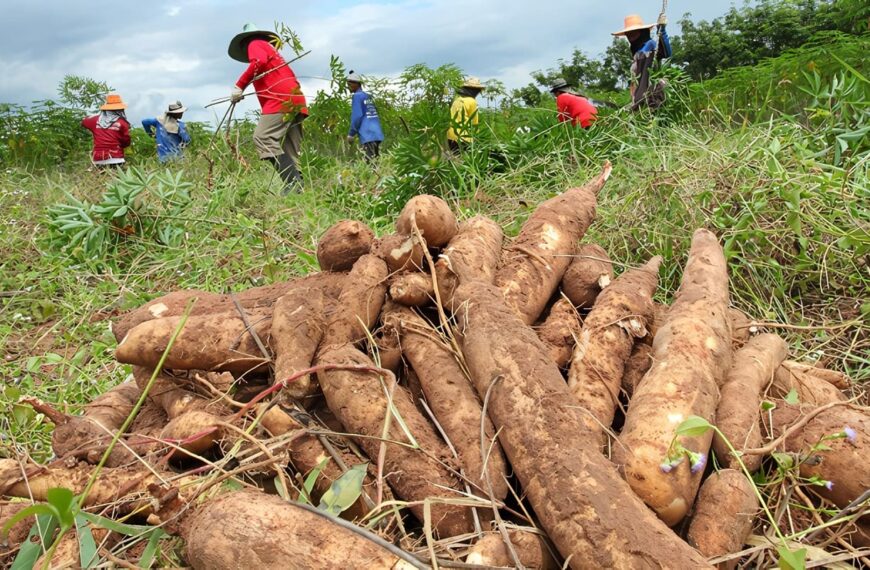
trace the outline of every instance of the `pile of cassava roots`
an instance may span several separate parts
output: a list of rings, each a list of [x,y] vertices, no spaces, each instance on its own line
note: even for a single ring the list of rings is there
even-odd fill
[[[0,525],[31,503],[45,502],[52,488],[65,487],[80,497],[83,510],[130,524],[158,526],[167,534],[154,565],[204,568],[646,568],[769,567],[785,556],[842,568],[865,565],[870,547],[870,415],[846,374],[790,359],[786,340],[730,306],[728,269],[719,237],[704,229],[695,230],[679,287],[668,304],[656,301],[661,256],[635,268],[614,263],[603,248],[583,240],[611,170],[607,163],[598,177],[539,204],[515,238],[507,241],[499,224],[481,215],[459,222],[445,200],[425,194],[411,198],[396,220],[395,233],[377,238],[363,222],[344,220],[328,229],[317,244],[320,273],[232,294],[185,290],[167,293],[113,321],[117,362],[132,366],[130,377],[70,416],[40,401],[27,401],[53,423],[54,460],[43,466],[20,457],[0,460]],[[105,563],[135,568],[143,548],[113,549],[123,537],[96,524],[92,533]],[[31,517],[14,525],[0,548],[0,566],[11,563],[34,523]],[[80,563],[75,527],[52,553],[50,567],[75,567]]]

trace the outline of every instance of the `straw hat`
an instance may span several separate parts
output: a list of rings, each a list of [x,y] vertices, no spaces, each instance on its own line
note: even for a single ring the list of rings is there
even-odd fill
[[[613,36],[625,35],[627,33],[633,31],[653,28],[656,24],[644,24],[641,16],[636,14],[632,14],[624,17],[624,28],[621,30],[616,32],[612,32]]]
[[[228,48],[228,53],[231,58],[244,63],[249,63],[246,47],[243,45],[246,40],[256,37],[267,39],[270,41],[279,39],[276,33],[272,31],[259,29],[255,24],[249,23],[244,25],[243,31],[235,36],[231,41]]]
[[[346,79],[346,81],[350,82],[354,82],[360,84],[362,84],[362,76],[354,71],[352,70],[351,70],[348,75]]]
[[[109,94],[106,99],[106,103],[101,106],[99,110],[122,110],[127,108],[127,105],[123,101],[119,94]]]
[[[470,76],[466,78],[466,79],[462,86],[462,87],[467,88],[477,89],[482,91],[485,90],[485,87],[480,81],[477,77]]]
[[[179,114],[187,111],[187,108],[183,106],[179,100],[174,103],[169,104],[167,111],[167,113],[174,114]]]

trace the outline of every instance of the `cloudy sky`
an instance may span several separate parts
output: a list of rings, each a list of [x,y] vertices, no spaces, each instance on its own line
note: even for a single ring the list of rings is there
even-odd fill
[[[326,87],[331,53],[340,57],[350,69],[377,76],[396,76],[405,67],[420,62],[433,66],[451,62],[481,79],[498,78],[510,88],[526,85],[531,71],[552,66],[559,57],[568,57],[575,47],[596,55],[612,41],[609,32],[620,28],[624,15],[634,12],[653,22],[661,7],[657,1],[527,0],[319,0],[232,0],[103,1],[61,0],[0,0],[5,32],[0,37],[0,102],[26,104],[33,100],[55,97],[58,84],[67,73],[107,81],[129,102],[128,116],[134,124],[161,111],[170,102],[180,98],[190,109],[186,119],[213,120],[215,111],[202,107],[212,99],[227,95],[244,66],[226,55],[228,42],[248,21],[270,29],[279,20],[295,30],[311,54],[293,65],[307,96]],[[687,11],[696,20],[721,16],[732,4],[732,0],[671,0],[667,16],[675,23]],[[245,111],[257,105],[253,97],[242,104]]]

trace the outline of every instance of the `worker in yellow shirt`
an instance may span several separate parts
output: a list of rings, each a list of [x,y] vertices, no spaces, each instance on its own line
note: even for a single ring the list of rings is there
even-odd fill
[[[458,91],[456,97],[451,106],[451,126],[448,131],[447,136],[449,149],[455,154],[459,153],[462,147],[474,141],[471,134],[473,127],[479,124],[478,109],[476,98],[485,88],[476,77],[468,77]]]

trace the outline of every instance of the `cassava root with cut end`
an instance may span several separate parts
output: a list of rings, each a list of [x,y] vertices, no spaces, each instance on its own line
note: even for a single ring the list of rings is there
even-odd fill
[[[274,377],[276,382],[283,382],[302,370],[310,368],[324,332],[325,326],[323,315],[324,311],[324,300],[322,292],[316,289],[294,289],[279,298],[275,305],[271,325],[271,337],[275,360]],[[281,400],[292,399],[301,400],[314,394],[318,388],[309,373],[295,379],[284,387],[279,396]]]
[[[559,195],[540,204],[524,224],[518,236],[505,250],[501,265],[496,274],[495,283],[503,292],[507,304],[529,325],[533,324],[539,317],[561,281],[581,239],[595,218],[597,195],[609,177],[611,170],[610,162],[606,162],[600,174],[583,187],[570,189]]]
[[[561,567],[553,557],[543,537],[535,532],[523,530],[509,530],[508,535],[514,550],[523,566],[531,570],[556,570]],[[514,562],[500,533],[496,532],[488,532],[482,535],[470,549],[466,559],[466,564],[472,564],[487,567],[514,567]]]
[[[399,308],[384,317],[388,324],[399,330],[403,352],[416,373],[426,400],[437,420],[457,452],[460,465],[464,468],[465,476],[478,487],[474,494],[487,497],[488,488],[484,475],[484,465],[486,464],[495,499],[502,500],[507,496],[508,490],[507,478],[508,470],[500,447],[497,442],[493,442],[495,431],[490,421],[486,419],[485,440],[482,451],[481,432],[482,408],[474,389],[462,369],[450,347],[434,328],[410,309]]]
[[[435,297],[434,287],[432,282],[432,278],[429,274],[420,272],[407,272],[398,275],[392,279],[389,288],[389,293],[390,299],[403,306],[414,306],[421,307],[430,304]]]
[[[381,570],[413,568],[380,543],[376,542],[337,524],[327,515],[320,515],[276,496],[253,491],[234,491],[210,500],[195,509],[181,525],[181,534],[185,541],[186,560],[195,569],[236,568],[362,568]]]
[[[378,239],[372,248],[372,254],[386,262],[390,274],[404,271],[420,271],[424,265],[424,247],[415,236],[400,234],[391,234]]]
[[[681,452],[677,457],[672,447],[677,426],[694,414],[712,423],[718,401],[718,390],[729,368],[731,359],[731,340],[727,265],[722,248],[715,235],[701,228],[694,233],[688,260],[676,298],[653,342],[653,364],[633,395],[619,440],[613,449],[614,462],[621,470],[632,489],[671,527],[681,521],[691,507],[701,481],[713,435],[711,429],[698,436],[681,436],[676,439],[684,448],[697,455],[698,461],[687,461]]]
[[[610,463],[595,446],[578,436],[584,431],[581,416],[557,367],[546,355],[538,338],[505,303],[500,291],[492,286],[477,282],[461,286],[456,293],[459,323],[464,329],[463,350],[475,387],[487,404],[486,410],[495,427],[500,430],[499,441],[541,524],[563,557],[569,559],[572,568],[617,568],[708,567],[703,558],[670,530],[635,496]]]
[[[490,284],[494,282],[496,271],[501,258],[504,235],[502,228],[494,221],[484,216],[475,216],[460,224],[458,231],[441,253],[434,265],[441,299],[445,306],[450,307],[453,293],[460,284],[480,280]]]
[[[760,447],[762,440],[759,423],[761,408],[762,393],[773,378],[774,372],[787,355],[787,346],[784,340],[775,334],[762,334],[749,339],[745,345],[734,354],[731,367],[721,388],[719,402],[716,413],[716,424],[722,434],[714,434],[713,447],[719,462],[730,468],[739,469],[739,461],[729,450],[726,440],[738,451],[749,448]],[[756,471],[761,465],[761,456],[742,456],[741,459],[749,471]]]
[[[552,306],[547,317],[537,330],[537,334],[545,346],[548,356],[561,368],[565,368],[570,361],[576,341],[580,334],[582,325],[579,314],[570,301],[564,298],[559,298]]]
[[[801,372],[822,380],[841,390],[849,390],[852,386],[852,381],[845,373],[838,371],[800,363],[791,360],[787,360],[782,363],[782,367],[794,373]]]
[[[759,505],[752,482],[741,471],[733,469],[723,469],[710,475],[701,487],[688,532],[688,542],[709,559],[737,552],[741,549],[750,533]],[[719,568],[735,568],[737,563],[736,559],[723,564]]]
[[[606,251],[597,244],[581,244],[567,269],[562,279],[561,285],[562,291],[576,308],[592,308],[598,295],[613,280],[613,270],[612,263]]]
[[[770,391],[771,396],[785,399],[793,390],[800,403],[820,406],[830,402],[843,401],[849,399],[837,387],[825,379],[803,367],[786,364],[782,364],[776,369]]]
[[[409,508],[420,521],[424,521],[424,500],[431,499],[432,525],[439,536],[446,537],[462,534],[471,531],[471,516],[468,508],[442,503],[437,499],[458,498],[459,481],[434,458],[447,459],[452,456],[428,421],[415,407],[408,393],[387,374],[377,374],[370,359],[352,346],[346,345],[320,353],[317,366],[333,365],[371,368],[373,371],[332,369],[324,369],[316,374],[329,408],[349,433],[359,435],[357,443],[370,458],[377,458],[380,454],[382,433],[387,416],[391,413],[387,393],[392,392],[392,404],[418,445],[419,449],[406,446],[411,442],[395,417],[390,418],[390,427],[385,445],[384,468],[385,478],[397,496],[414,504]]]
[[[328,324],[322,340],[321,347],[341,346],[347,343],[355,343],[365,339],[376,323],[384,303],[387,289],[386,281],[389,269],[384,261],[373,255],[364,255],[356,262],[347,279],[337,302],[327,306],[326,320]]]
[[[426,194],[422,194],[413,197],[408,201],[400,213],[396,221],[396,229],[399,234],[413,235],[415,224],[421,235],[429,247],[438,248],[446,245],[457,232],[457,224],[455,216],[447,203],[441,198]]]
[[[606,441],[606,435],[613,421],[616,409],[619,403],[619,393],[626,364],[636,340],[647,335],[649,325],[653,317],[653,304],[652,297],[658,284],[658,271],[663,258],[657,255],[640,268],[628,270],[623,273],[598,295],[595,305],[585,319],[572,356],[568,377],[568,386],[582,409],[582,417],[588,434],[602,446]]]
[[[326,230],[319,240],[316,252],[318,263],[321,269],[325,271],[348,271],[360,257],[370,252],[374,239],[374,233],[369,227],[362,223],[354,220],[341,220]]]

